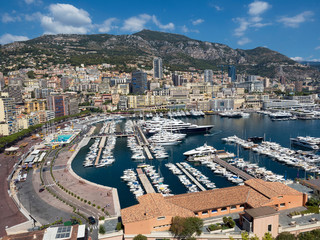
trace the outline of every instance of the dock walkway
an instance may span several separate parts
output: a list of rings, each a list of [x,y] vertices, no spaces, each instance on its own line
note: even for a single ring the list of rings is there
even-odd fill
[[[148,193],[155,193],[155,191],[153,187],[147,177],[143,172],[141,168],[137,168],[137,170],[138,176],[147,194]]]
[[[99,151],[95,162],[95,166],[97,166],[99,163],[99,161],[101,154],[102,151],[104,146],[105,146],[106,138],[108,137],[104,136],[101,138],[101,140],[99,146]]]
[[[146,146],[144,146],[144,150],[149,160],[152,160],[153,158],[153,157],[148,147]]]
[[[238,176],[245,180],[253,179],[254,177],[233,166],[226,162],[227,161],[222,160],[219,158],[215,156],[211,158],[213,161],[217,163],[223,167],[225,167],[228,171],[232,172]]]
[[[180,163],[176,163],[177,166],[191,179],[197,186],[200,190],[205,191],[207,190],[192,176]]]

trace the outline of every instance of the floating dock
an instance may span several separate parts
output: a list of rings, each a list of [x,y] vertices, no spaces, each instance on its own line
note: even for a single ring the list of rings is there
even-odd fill
[[[150,152],[149,148],[146,146],[144,146],[144,150],[149,160],[152,160],[153,158],[152,154]]]
[[[205,191],[206,191],[206,188],[205,188],[191,175],[180,163],[176,163],[177,166],[191,179],[200,190]]]
[[[95,162],[95,166],[99,164],[99,162],[100,156],[104,146],[105,146],[106,138],[108,137],[104,136],[100,138],[102,139],[101,140],[99,146],[99,151]]]
[[[148,193],[155,193],[155,191],[152,185],[145,174],[143,172],[141,168],[137,168],[137,170],[138,176],[147,194]]]
[[[226,162],[227,161],[222,160],[216,156],[214,156],[210,159],[212,159],[214,163],[215,162],[217,163],[228,170],[229,171],[235,174],[245,180],[253,179],[254,177],[233,166]]]

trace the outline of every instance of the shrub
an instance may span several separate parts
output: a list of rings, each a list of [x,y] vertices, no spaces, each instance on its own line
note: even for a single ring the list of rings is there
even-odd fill
[[[91,201],[88,201],[88,204],[91,205]]]
[[[105,234],[106,232],[105,227],[102,225],[100,225],[99,228],[99,234]]]
[[[140,234],[136,236],[132,239],[135,240],[147,240],[147,237],[141,234]]]
[[[87,203],[87,200],[84,200],[84,203]]]
[[[122,223],[120,222],[118,222],[116,226],[116,230],[119,231],[123,229]]]
[[[95,205],[97,204],[92,204],[93,207],[97,206]]]
[[[104,216],[100,216],[99,219],[100,220],[105,220],[105,217]]]
[[[102,208],[98,205],[97,208],[98,209]]]

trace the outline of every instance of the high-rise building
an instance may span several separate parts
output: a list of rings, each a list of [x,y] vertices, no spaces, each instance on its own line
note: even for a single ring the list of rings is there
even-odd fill
[[[295,91],[298,92],[302,92],[303,88],[303,82],[301,80],[297,80],[295,83]]]
[[[236,67],[232,65],[228,67],[228,77],[230,77],[232,82],[235,82],[236,80]]]
[[[47,96],[47,105],[48,109],[54,111],[55,113],[55,117],[59,117],[63,116],[70,115],[70,100],[68,96],[62,95],[49,95],[51,96]]]
[[[60,81],[60,85],[63,90],[67,90],[69,87],[69,79],[66,77],[62,77]]]
[[[16,103],[21,103],[23,102],[22,95],[21,86],[17,85],[9,85],[8,88],[8,93],[10,98],[14,98]]]
[[[0,135],[4,135],[5,136],[10,135],[16,132],[16,110],[15,99],[13,98],[7,98],[3,97],[5,98],[0,98]]]
[[[4,73],[0,72],[0,90],[1,92],[4,87],[5,85],[3,74]]]
[[[132,73],[132,80],[130,86],[130,92],[134,94],[144,94],[144,93],[147,89],[147,74],[141,71],[135,71],[133,72]]]
[[[174,86],[181,86],[182,84],[182,79],[181,75],[176,74],[172,74],[172,79]]]
[[[163,72],[162,59],[157,57],[153,59],[153,64],[154,78],[162,79],[163,75]]]
[[[213,81],[213,71],[211,69],[208,69],[204,70],[204,82],[208,82],[212,83]]]

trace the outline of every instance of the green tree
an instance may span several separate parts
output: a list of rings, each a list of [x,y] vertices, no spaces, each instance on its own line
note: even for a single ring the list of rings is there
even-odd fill
[[[191,238],[193,234],[195,234],[199,236],[202,232],[203,222],[202,220],[196,217],[192,217],[184,218],[176,216],[172,220],[172,224],[170,228],[171,233],[176,237],[179,238],[189,239]]]
[[[134,240],[147,240],[147,237],[141,234],[139,234],[132,239]]]
[[[298,240],[314,240],[315,238],[311,232],[303,232],[305,233],[300,233],[298,236]]]
[[[296,237],[292,234],[288,232],[283,232],[279,234],[276,238],[276,240],[296,240]]]
[[[102,225],[100,225],[99,228],[99,234],[105,234],[106,232],[105,227]]]
[[[262,240],[274,240],[274,239],[270,233],[268,231],[267,234],[266,232],[262,238]]]
[[[260,240],[258,236],[254,235],[256,236],[251,237],[250,240]]]
[[[33,79],[35,79],[35,76],[34,71],[28,71],[27,74],[28,78]]]
[[[249,236],[248,232],[242,232],[241,235],[242,240],[249,240]]]

